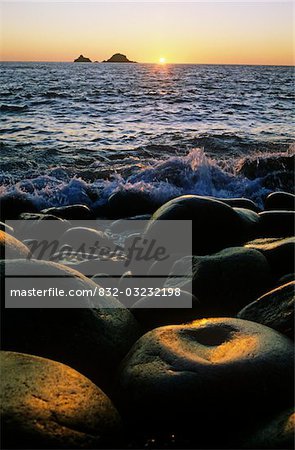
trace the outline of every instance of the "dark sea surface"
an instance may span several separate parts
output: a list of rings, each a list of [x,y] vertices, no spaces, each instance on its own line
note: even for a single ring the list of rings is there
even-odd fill
[[[39,209],[50,206],[83,203],[91,206],[104,204],[112,193],[118,190],[144,192],[152,198],[164,201],[177,195],[192,193],[226,197],[246,196],[260,202],[269,191],[281,189],[292,190],[290,178],[281,176],[286,169],[284,157],[294,152],[294,67],[198,65],[101,64],[47,63],[1,63],[0,109],[1,117],[1,152],[0,192],[2,196],[21,195],[33,201]],[[271,172],[280,172],[279,177],[270,179],[266,164]],[[250,161],[254,169],[245,171],[245,158]]]

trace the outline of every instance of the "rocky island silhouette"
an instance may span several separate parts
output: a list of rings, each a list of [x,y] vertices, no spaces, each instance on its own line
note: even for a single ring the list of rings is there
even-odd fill
[[[115,53],[107,60],[101,61],[104,63],[136,63],[136,61],[132,61],[128,59],[126,55],[119,53]],[[84,62],[91,63],[92,61],[87,57],[85,57],[81,54],[79,57],[74,60],[74,62]],[[93,62],[97,63],[100,61],[95,61]]]
[[[126,56],[126,55],[119,53],[117,53],[112,56],[112,57],[107,60],[104,60],[103,63],[135,63],[135,61],[130,61]]]
[[[89,58],[85,57],[81,54],[78,58],[73,61],[76,62],[85,62],[90,63],[92,62]]]

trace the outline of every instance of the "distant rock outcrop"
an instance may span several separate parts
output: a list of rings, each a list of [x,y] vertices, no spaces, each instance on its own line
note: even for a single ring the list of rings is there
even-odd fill
[[[105,63],[135,63],[135,61],[131,61],[126,57],[127,56],[119,53],[115,53],[110,59],[102,61]]]
[[[91,63],[92,62],[89,58],[85,57],[82,55],[81,55],[76,59],[75,58],[74,62],[87,62]]]

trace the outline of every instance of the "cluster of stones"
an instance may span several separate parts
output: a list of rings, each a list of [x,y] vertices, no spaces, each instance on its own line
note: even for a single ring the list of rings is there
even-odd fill
[[[146,207],[144,218],[150,219],[145,231],[146,236],[153,236],[161,220],[192,219],[193,235],[192,308],[166,309],[164,297],[132,298],[127,308],[123,304],[124,298],[99,297],[92,306],[87,299],[79,299],[82,307],[74,309],[7,309],[2,300],[1,413],[3,448],[136,448],[154,446],[186,448],[293,448],[294,414],[292,409],[294,356],[293,350],[294,328],[294,195],[280,192],[267,196],[263,211],[248,199],[219,199],[189,195],[175,198],[162,205],[152,205],[138,195],[117,193],[110,198],[108,207],[111,217],[131,217],[138,209],[138,202]],[[2,221],[0,230],[1,276],[2,281],[8,268],[11,276],[21,273],[70,278],[75,289],[94,289],[99,276],[88,277],[83,274],[86,262],[72,264],[32,260],[28,259],[29,249],[26,244],[38,231],[38,224],[44,220],[60,220],[62,242],[73,244],[82,233],[85,240],[105,239],[110,244],[111,238],[102,230],[74,227],[71,220],[99,218],[99,213],[84,204],[52,208],[38,212],[29,201],[16,196],[2,206],[2,220],[22,218],[24,224],[18,234]],[[174,286],[174,274],[186,269],[186,261],[183,257],[173,265],[163,287]],[[130,272],[118,281],[118,285],[124,285],[126,278],[137,274],[133,266]],[[110,225],[114,232],[120,231],[120,219]],[[181,289],[183,302],[188,295],[183,283]],[[99,274],[99,260],[90,262],[96,265]],[[150,267],[151,276],[156,268]]]

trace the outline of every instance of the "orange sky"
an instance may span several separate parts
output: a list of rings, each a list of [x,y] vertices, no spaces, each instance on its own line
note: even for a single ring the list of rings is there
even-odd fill
[[[71,61],[82,53],[94,60],[106,59],[116,52],[125,53],[131,59],[140,62],[158,62],[161,57],[172,63],[206,63],[294,65],[294,31],[292,27],[292,17],[294,13],[291,2],[274,3],[270,2],[258,3],[249,2],[225,3],[221,2],[193,3],[97,3],[26,2],[2,2],[1,7],[1,61]]]

